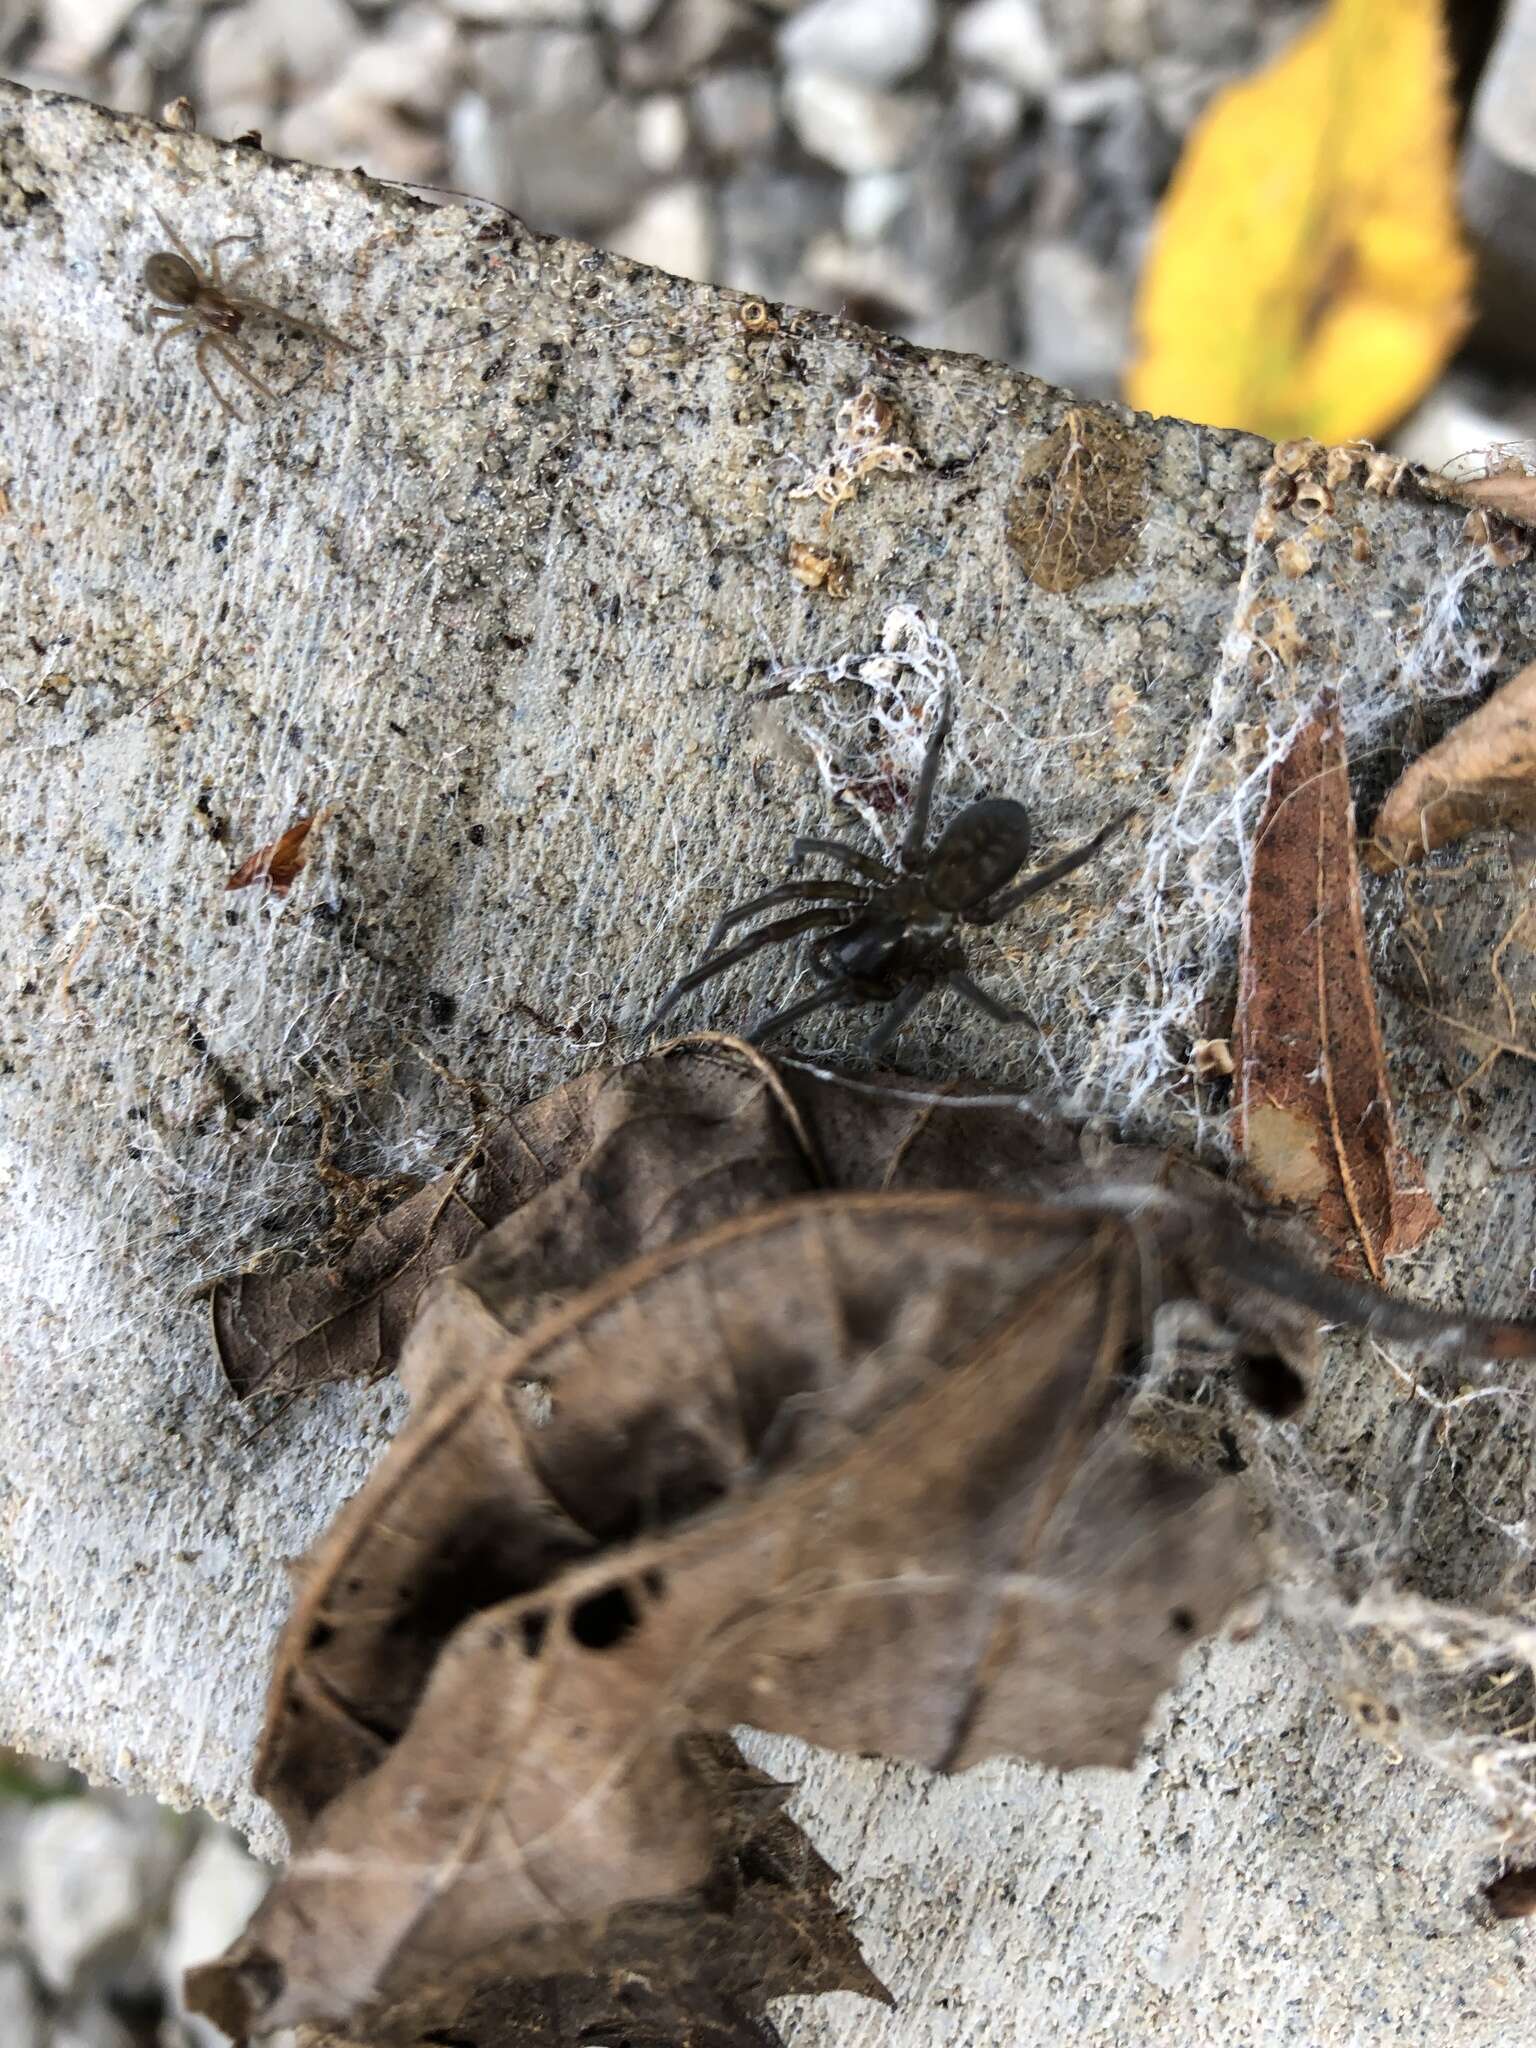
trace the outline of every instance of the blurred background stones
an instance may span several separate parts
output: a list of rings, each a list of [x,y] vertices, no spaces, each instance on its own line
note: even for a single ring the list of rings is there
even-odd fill
[[[225,2038],[203,2020],[183,2013],[178,1987],[185,1966],[218,1953],[246,1920],[265,1889],[271,1872],[250,1858],[232,1832],[198,1816],[174,1814],[153,1802],[104,1788],[91,1789],[71,1771],[0,1752],[0,2043],[5,2048],[216,2048]]]
[[[508,205],[539,229],[584,237],[663,268],[1017,363],[1086,394],[1112,393],[1126,352],[1131,293],[1153,213],[1187,129],[1214,90],[1263,60],[1308,13],[1301,0],[233,0],[0,0],[0,72],[147,114],[185,93],[204,132],[230,137],[256,130],[272,151],[411,181],[444,183]]]

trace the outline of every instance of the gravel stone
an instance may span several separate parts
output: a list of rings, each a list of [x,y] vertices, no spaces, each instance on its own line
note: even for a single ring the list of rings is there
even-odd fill
[[[1036,0],[970,0],[954,21],[950,33],[950,50],[957,63],[993,73],[1032,99],[1042,99],[1057,81],[1059,66],[1059,43],[1047,32]]]
[[[47,2048],[47,2027],[43,2002],[31,1969],[23,1954],[0,1954],[0,2041],[8,2048]]]
[[[896,170],[914,161],[936,121],[936,104],[926,98],[875,91],[829,72],[804,70],[791,73],[785,85],[785,109],[792,127],[807,151],[847,175]]]
[[[771,75],[761,70],[738,67],[712,70],[693,87],[691,97],[695,123],[701,142],[716,158],[739,159],[764,153],[772,146],[780,131],[779,100]]]
[[[672,274],[697,280],[707,277],[711,268],[713,234],[707,195],[701,185],[690,181],[667,185],[652,193],[625,223],[610,235],[609,244],[616,253]]]
[[[778,32],[779,55],[787,67],[828,71],[868,86],[892,86],[915,71],[931,51],[937,24],[934,0],[812,0]]]
[[[710,64],[740,44],[752,45],[761,42],[760,19],[744,0],[674,0],[651,29],[634,39],[621,42],[617,51],[620,82],[630,90],[644,92],[689,84]]]
[[[545,114],[567,111],[586,112],[600,103],[608,93],[597,36],[588,32],[518,27],[479,38],[471,45],[470,70],[473,80],[493,102],[511,108],[532,108]]]

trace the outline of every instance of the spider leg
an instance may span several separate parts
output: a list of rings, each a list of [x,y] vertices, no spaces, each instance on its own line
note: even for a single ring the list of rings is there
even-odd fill
[[[216,337],[205,334],[199,339],[194,352],[197,365],[216,401],[227,416],[242,421],[244,417],[219,388],[213,377],[206,358],[208,350],[216,346]],[[217,350],[221,355],[228,356],[228,350]]]
[[[239,293],[225,293],[226,301],[243,312],[259,314],[297,331],[311,335],[347,353],[361,354],[361,346],[348,341],[323,324],[305,319],[267,301]]]
[[[156,207],[154,211],[174,250],[188,265],[198,279],[203,282],[205,274],[202,266],[162,213]]]
[[[863,1052],[867,1058],[876,1059],[897,1033],[932,991],[933,983],[925,979],[909,982],[890,1003],[881,1019],[864,1043]]]
[[[845,921],[845,912],[828,909],[802,912],[795,916],[773,921],[719,955],[705,960],[701,965],[683,976],[668,991],[641,1029],[641,1036],[648,1035],[656,1029],[681,999],[690,991],[768,946],[780,943],[821,927],[831,926]]]
[[[839,861],[852,868],[871,882],[881,886],[889,885],[897,877],[881,860],[835,838],[821,837],[796,837],[791,844],[791,863],[812,855],[819,855]]]
[[[930,808],[942,751],[952,726],[953,707],[951,698],[946,690],[938,719],[926,747],[908,824],[900,849],[900,862],[904,871],[911,872],[921,865],[927,834]]]
[[[1049,866],[1036,872],[998,899],[984,912],[966,914],[966,923],[985,926],[995,924],[1033,895],[1042,891],[1089,861],[1109,839],[1122,829],[1132,814],[1127,812],[1114,819],[1084,845],[1068,853]]]
[[[273,399],[279,398],[280,394],[257,374],[222,336],[216,334],[205,337],[205,345],[212,347],[249,386]]]
[[[1004,1003],[974,981],[968,974],[956,971],[947,976],[948,986],[962,999],[996,1022],[1003,1024],[1033,1023],[1032,1019],[1025,1010]]]
[[[187,324],[193,324],[188,317],[188,309],[181,305],[156,305],[147,309],[146,317],[150,320],[158,319],[173,319],[182,321]]]
[[[858,885],[833,881],[787,881],[728,911],[717,921],[706,944],[705,957],[713,953],[727,931],[737,924],[765,909],[785,902],[823,900],[862,905],[868,901],[868,891]]]
[[[254,261],[258,252],[254,251],[235,265],[228,277],[224,277],[219,252],[226,247],[239,243],[260,241],[259,234],[253,233],[227,235],[218,239],[212,244],[208,252],[208,280],[215,289],[222,291],[233,282],[236,275]]]
[[[162,348],[167,341],[183,333],[194,331],[196,325],[194,321],[183,319],[176,325],[162,330],[156,339],[151,355],[151,363],[158,363]],[[180,310],[168,308],[164,311]]]
[[[820,1010],[849,1001],[841,985],[837,984],[820,989],[810,996],[759,1019],[746,1034],[748,1043],[760,1046],[806,1017]]]

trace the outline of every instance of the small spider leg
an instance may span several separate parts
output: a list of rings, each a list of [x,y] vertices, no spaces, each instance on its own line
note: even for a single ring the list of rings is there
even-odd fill
[[[290,328],[322,340],[346,353],[359,354],[363,352],[360,345],[349,342],[325,325],[296,315],[268,301],[240,293],[225,293],[225,297],[228,303],[242,312],[253,313],[272,319]]]
[[[868,1059],[876,1059],[932,991],[933,983],[926,978],[909,982],[889,1004],[884,1015],[864,1043],[863,1052]]]
[[[183,319],[179,324],[162,330],[157,337],[151,353],[151,363],[158,363],[162,348],[167,341],[182,334],[195,331],[196,322]]]
[[[930,809],[942,751],[952,726],[953,706],[948,691],[944,695],[939,715],[926,747],[907,828],[900,851],[902,869],[911,872],[921,865],[926,843]]]
[[[179,320],[189,325],[194,324],[188,318],[187,307],[180,305],[158,304],[148,308],[146,317],[152,321],[156,319],[168,319]]]
[[[1054,884],[1091,860],[1105,843],[1123,828],[1132,814],[1126,811],[1101,829],[1090,841],[1028,877],[982,911],[963,913],[965,923],[986,926],[997,923],[1029,898]]]
[[[641,1029],[641,1036],[654,1032],[680,1000],[695,988],[768,946],[783,942],[815,929],[832,926],[846,921],[843,910],[808,910],[795,916],[771,922],[719,955],[708,959],[674,983]]]
[[[255,260],[259,251],[255,250],[238,262],[226,277],[223,272],[220,251],[235,244],[259,242],[260,237],[256,232],[220,237],[209,247],[206,266],[208,281],[214,289],[222,291],[233,282],[235,277]]]
[[[849,1000],[842,983],[820,989],[811,995],[759,1019],[746,1034],[748,1043],[759,1045],[780,1034],[811,1014],[831,1006],[840,1005]]]
[[[212,347],[249,386],[269,397],[276,399],[280,394],[260,377],[244,360],[237,350],[230,345],[221,334],[206,335],[200,347]]]
[[[204,280],[204,271],[202,266],[163,214],[157,207],[154,211],[174,250],[187,264],[199,281]]]
[[[876,857],[855,848],[836,838],[801,836],[792,841],[790,855],[792,866],[802,858],[819,855],[842,862],[878,886],[886,886],[896,879],[894,872]]]
[[[737,924],[765,909],[787,902],[820,900],[862,905],[869,901],[869,891],[859,885],[835,881],[791,881],[777,886],[723,914],[714,927],[706,944],[705,958],[712,954],[727,932]]]
[[[947,976],[948,987],[962,999],[999,1024],[1033,1023],[1027,1011],[1007,1004],[994,996],[965,973],[956,971]]]

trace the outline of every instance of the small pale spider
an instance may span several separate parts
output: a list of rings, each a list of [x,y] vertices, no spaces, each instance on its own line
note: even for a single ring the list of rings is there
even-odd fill
[[[703,962],[672,985],[643,1029],[654,1031],[688,992],[771,946],[823,931],[810,950],[810,964],[823,985],[818,991],[759,1020],[747,1035],[760,1044],[821,1009],[879,1003],[887,1006],[863,1050],[876,1057],[929,994],[946,987],[999,1024],[1028,1022],[1027,1014],[1000,1001],[971,979],[958,928],[996,924],[1027,900],[1087,862],[1126,821],[1128,812],[1104,827],[1089,842],[1018,882],[1014,882],[1032,847],[1029,813],[1015,800],[996,798],[971,803],[949,823],[930,851],[924,847],[940,757],[952,723],[947,699],[926,748],[909,821],[899,853],[899,868],[834,838],[796,838],[792,859],[816,854],[844,864],[863,880],[789,880],[724,913],[710,936]],[[769,908],[792,901],[823,905],[763,925],[724,952],[716,951],[729,929]]]
[[[231,244],[256,241],[254,233],[222,237],[210,248],[207,270],[202,267],[162,214],[156,214],[175,251],[156,251],[144,264],[142,284],[159,303],[150,309],[148,319],[174,321],[157,336],[151,360],[157,360],[166,341],[185,332],[197,334],[194,359],[220,407],[233,419],[243,417],[214,381],[207,357],[216,353],[248,386],[271,398],[280,395],[257,374],[245,357],[239,338],[246,317],[253,314],[271,318],[349,353],[361,352],[324,325],[297,317],[268,302],[230,289],[257,254],[247,254],[224,276],[220,251]]]

